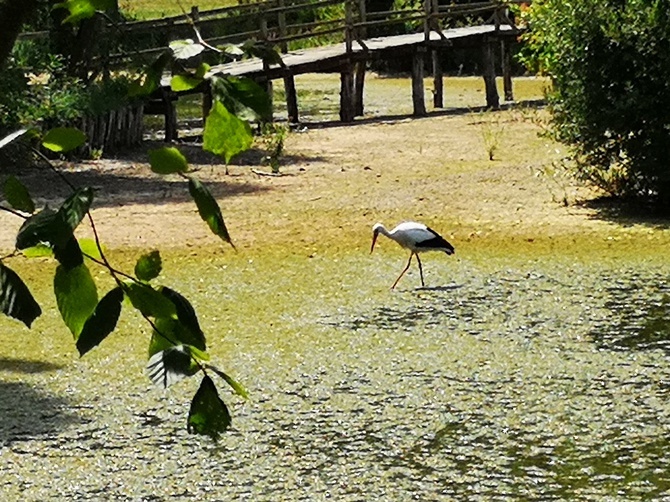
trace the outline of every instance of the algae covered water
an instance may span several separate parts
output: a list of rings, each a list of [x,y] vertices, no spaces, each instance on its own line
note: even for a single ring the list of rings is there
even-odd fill
[[[644,500],[664,498],[670,492],[670,454],[668,447],[670,366],[666,351],[669,336],[668,267],[637,262],[590,264],[546,261],[497,263],[483,266],[464,260],[449,269],[432,266],[427,272],[427,282],[438,286],[415,289],[416,275],[409,274],[395,294],[372,286],[366,277],[350,276],[338,291],[317,299],[317,289],[291,291],[278,282],[289,304],[270,291],[280,305],[275,321],[261,324],[263,331],[240,333],[232,340],[238,356],[228,367],[249,388],[252,399],[245,403],[229,398],[235,426],[217,445],[182,430],[188,403],[178,390],[161,394],[140,378],[141,362],[116,381],[108,372],[116,363],[110,351],[102,361],[80,362],[77,367],[34,367],[32,372],[3,366],[1,493],[29,500],[114,498],[124,500],[425,500]],[[303,277],[303,265],[281,264],[285,277]],[[201,288],[216,293],[217,276],[211,273]],[[344,261],[337,269],[361,265]],[[257,285],[249,284],[249,294],[258,294]],[[78,376],[96,368],[103,373]],[[325,267],[321,279],[329,280]]]

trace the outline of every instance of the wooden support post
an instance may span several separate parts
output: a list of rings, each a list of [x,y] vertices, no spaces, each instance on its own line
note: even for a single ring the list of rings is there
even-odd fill
[[[495,65],[494,56],[494,48],[493,41],[486,36],[483,41],[483,77],[485,86],[486,98],[486,106],[493,109],[499,109],[499,97],[496,85]]]
[[[351,54],[353,47],[353,23],[352,0],[345,0],[345,46],[347,54]]]
[[[205,126],[206,120],[213,105],[213,96],[211,86],[209,80],[205,80],[204,85],[202,97],[202,109],[203,127]]]
[[[278,14],[278,19],[279,37],[282,38],[286,37],[287,33],[285,12],[282,10],[280,10]],[[279,44],[280,51],[285,54],[288,50],[287,42],[284,41]],[[279,8],[284,10],[285,4],[285,0],[278,0],[278,4]]]
[[[165,91],[163,94],[163,99],[165,107],[165,142],[171,142],[178,139],[178,126],[176,104],[176,100],[170,91]]]
[[[295,124],[299,123],[299,114],[297,96],[294,77],[293,73],[287,72],[284,77],[284,82],[286,98],[288,120],[290,124]]]
[[[367,20],[366,0],[358,0],[359,12],[359,21],[364,24]],[[360,27],[358,33],[358,39],[365,39],[367,36],[367,31],[366,27]]]
[[[512,70],[510,44],[504,37],[501,41],[502,69],[503,75],[503,83],[504,97],[505,101],[514,101],[512,79]]]
[[[266,119],[271,122],[273,121],[274,104],[273,95],[273,84],[271,78],[266,78],[264,83],[264,87],[266,90],[270,103],[270,116]]]
[[[439,0],[431,0],[431,14],[430,25],[431,29],[435,31],[442,36],[442,30],[437,15],[439,11]]]
[[[342,68],[341,73],[340,112],[340,120],[346,123],[354,121],[355,115],[354,92],[354,76],[352,64],[347,62]]]
[[[432,69],[434,85],[433,98],[433,103],[435,108],[444,108],[443,99],[443,74],[439,51],[436,49],[432,49]]]
[[[273,91],[272,80],[268,76],[268,72],[270,65],[267,59],[263,58],[262,63],[263,68],[264,72],[262,84],[265,89],[270,101],[270,109],[273,110]],[[267,47],[269,45],[268,38],[268,28],[267,19],[264,14],[260,19],[260,33],[262,39]],[[271,115],[267,119],[271,122],[273,118],[273,115],[271,111]]]
[[[432,19],[431,13],[432,7],[431,0],[423,0],[424,14],[423,24],[424,32],[424,42],[428,42],[430,39],[430,32],[431,28],[430,26]]]
[[[413,54],[412,77],[412,88],[413,114],[416,116],[423,116],[427,115],[424,96],[424,57],[426,48],[422,46],[418,46]]]
[[[366,60],[358,61],[355,66],[354,81],[354,100],[355,116],[363,116],[364,112],[364,102],[363,98],[364,94],[364,85],[366,70]]]

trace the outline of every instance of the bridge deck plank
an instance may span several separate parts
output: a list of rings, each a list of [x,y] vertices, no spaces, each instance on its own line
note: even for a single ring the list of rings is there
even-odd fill
[[[330,67],[336,67],[338,63],[348,57],[344,43],[333,45],[295,50],[282,55],[282,59],[286,68],[294,75],[315,71],[316,67],[326,68]],[[271,78],[279,78],[285,70],[276,65],[271,66],[268,70],[264,69],[262,60],[258,58],[249,59],[213,66],[208,74],[222,73],[237,76],[259,76],[265,73]],[[424,33],[409,34],[367,39],[363,42],[370,53],[422,45],[424,41]],[[442,32],[446,40],[453,40],[479,36],[496,32],[496,28],[493,24],[467,27],[446,29]],[[359,43],[353,42],[352,57],[359,57],[364,54],[364,49]],[[430,35],[430,42],[438,42],[443,41],[439,34],[433,31]],[[513,27],[503,25],[498,28],[499,32],[514,32]],[[165,76],[162,80],[161,85],[169,89],[170,76]]]

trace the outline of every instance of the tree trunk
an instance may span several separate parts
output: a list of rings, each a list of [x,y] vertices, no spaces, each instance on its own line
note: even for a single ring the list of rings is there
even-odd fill
[[[0,70],[3,68],[12,50],[17,37],[24,23],[28,21],[31,16],[36,10],[38,4],[38,0],[0,0],[0,18],[2,25],[2,29],[0,29]]]

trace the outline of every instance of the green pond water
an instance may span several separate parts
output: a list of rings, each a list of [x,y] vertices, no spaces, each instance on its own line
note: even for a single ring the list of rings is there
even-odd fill
[[[590,262],[564,260],[452,260],[436,255],[423,261],[428,287],[417,289],[418,275],[413,269],[392,293],[388,289],[402,266],[402,256],[381,253],[373,256],[296,258],[268,266],[251,261],[233,271],[215,259],[196,283],[173,273],[171,285],[193,299],[197,310],[215,314],[203,322],[217,360],[251,391],[249,402],[224,394],[232,412],[234,428],[217,443],[185,433],[188,402],[198,382],[182,382],[166,393],[150,387],[142,372],[145,337],[137,337],[139,321],[126,319],[115,339],[79,361],[65,336],[28,332],[6,320],[0,328],[0,479],[0,499],[43,500],[448,500],[659,500],[670,497],[670,452],[668,448],[670,369],[667,353],[670,336],[669,266],[633,259]],[[40,355],[22,361],[20,336]],[[241,306],[253,299],[258,303],[246,312]]]

